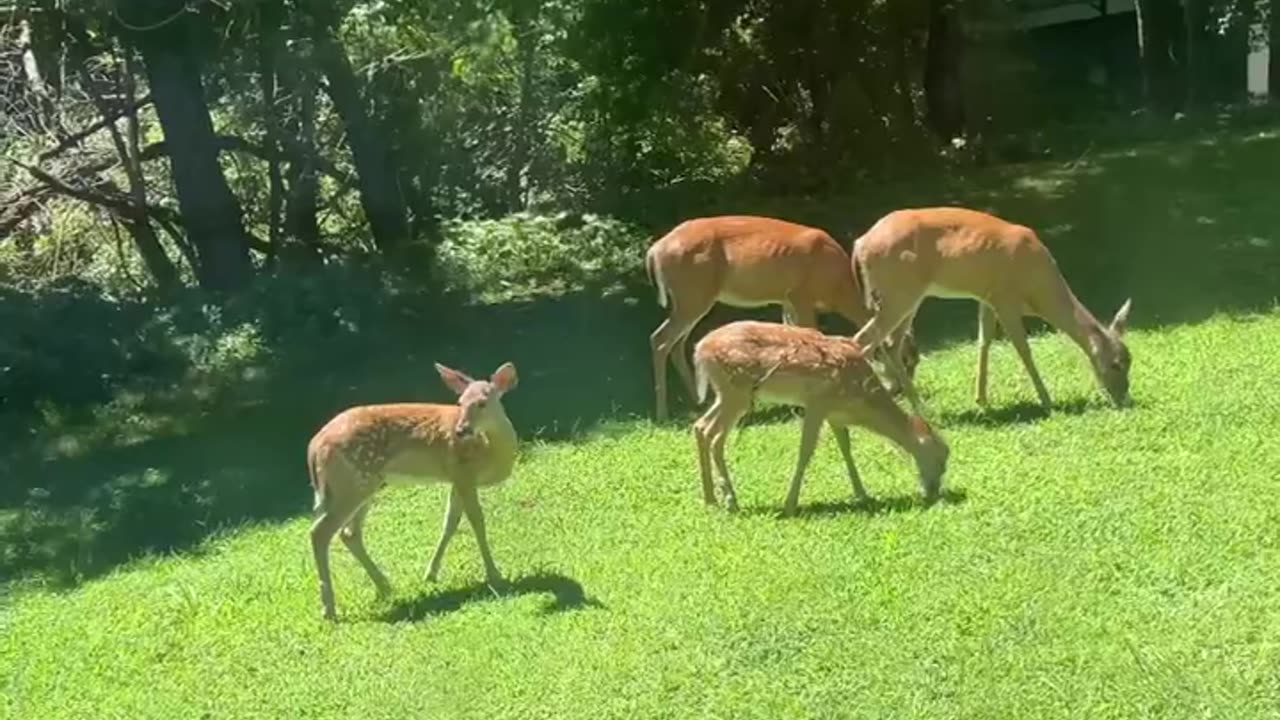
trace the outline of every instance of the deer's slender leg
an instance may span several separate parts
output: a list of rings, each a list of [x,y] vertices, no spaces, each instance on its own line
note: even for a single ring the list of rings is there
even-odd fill
[[[796,468],[785,501],[783,515],[791,516],[795,514],[797,509],[803,476],[813,454],[825,416],[825,414],[813,408],[806,408],[802,425],[801,440]]]
[[[924,296],[918,296],[913,299],[903,293],[891,298],[881,296],[874,317],[854,335],[854,341],[867,353],[880,347],[882,343],[905,321],[914,314]],[[905,393],[917,413],[924,415],[924,409],[913,382],[895,353],[881,350],[881,356],[891,377]]]
[[[326,493],[310,532],[310,536],[317,572],[324,618],[330,620],[336,619],[335,599],[331,576],[330,551],[332,539],[348,522],[363,502],[363,498],[354,496],[353,489],[358,487],[355,475],[346,469],[331,465],[320,470]]]
[[[870,498],[862,483],[853,458],[851,450],[850,432],[847,427],[828,422],[829,426],[834,435],[845,464],[852,487],[855,502],[864,502]]]
[[[451,487],[447,498],[442,530],[435,549],[430,560],[425,577],[426,581],[433,582],[437,579],[445,552],[459,524],[462,514],[462,502],[458,499],[456,491]]]
[[[793,316],[794,324],[800,327],[811,328],[817,328],[817,313],[813,304],[808,301],[800,301],[798,300],[793,302]]]
[[[708,432],[713,460],[721,480],[721,489],[724,496],[726,509],[735,513],[738,509],[735,490],[730,478],[724,453],[728,434],[750,405],[751,397],[750,392],[743,392],[728,388],[718,388],[719,393],[718,400],[720,407],[718,414],[713,418]]]
[[[687,341],[695,325],[690,325],[687,331],[678,338],[672,348],[671,358],[689,399],[696,404],[697,398],[694,375],[689,360],[689,355],[687,349]]]
[[[978,301],[978,357],[975,386],[975,400],[977,404],[985,406],[988,402],[988,387],[989,351],[994,338],[997,327],[997,318],[994,310],[984,302]]]
[[[1045,409],[1051,409],[1051,401],[1047,390],[1034,364],[1023,324],[1021,312],[998,305],[995,310],[998,319],[1005,333],[1017,352],[1034,386],[1040,402]]]
[[[785,325],[793,326],[797,324],[796,319],[796,310],[793,304],[789,300],[785,300],[781,303],[782,317],[782,323]]]
[[[711,406],[695,423],[693,428],[698,454],[700,475],[704,500],[707,505],[716,505],[716,500],[712,481],[711,458],[711,432],[720,413],[721,403],[718,394]]]
[[[885,354],[892,354],[897,360],[901,367],[902,374],[914,381],[915,367],[918,362],[918,357],[913,357],[913,362],[907,363],[907,340],[910,336],[914,348],[914,336],[912,330],[916,312],[912,312],[890,333],[887,345],[881,345],[879,351]],[[903,386],[894,373],[890,373],[886,387],[889,392],[896,396],[903,392]]]
[[[374,584],[379,595],[386,596],[391,592],[390,583],[369,555],[363,543],[363,524],[372,504],[371,498],[363,504],[356,510],[351,519],[341,531],[340,536],[348,549],[364,569]]]
[[[477,490],[469,481],[454,483],[455,491],[462,502],[464,512],[474,532],[477,544],[485,569],[486,579],[491,586],[502,582],[502,577],[493,559],[488,542],[484,516],[479,500]]]
[[[691,397],[695,396],[693,376],[686,357],[683,341],[696,324],[710,310],[712,303],[698,303],[690,308],[673,300],[670,315],[652,334],[650,338],[656,399],[656,412],[658,421],[666,421],[668,417],[667,364],[673,350],[678,350],[677,371],[686,385]]]

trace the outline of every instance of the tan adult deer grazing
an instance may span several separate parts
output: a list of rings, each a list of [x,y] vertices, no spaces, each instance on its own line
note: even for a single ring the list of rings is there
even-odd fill
[[[373,496],[387,483],[446,483],[451,486],[442,531],[426,572],[428,582],[436,579],[446,549],[464,513],[473,529],[488,582],[492,585],[502,581],[490,551],[477,489],[505,482],[514,466],[518,438],[501,402],[502,396],[517,385],[516,368],[509,362],[498,368],[488,380],[477,380],[439,364],[434,365],[445,384],[459,396],[457,405],[414,403],[357,406],[336,415],[309,441],[308,466],[315,495],[316,519],[310,531],[325,619],[336,618],[328,552],[333,536],[340,531],[345,545],[367,573],[382,596],[389,592],[390,585],[364,548],[362,530]]]
[[[997,320],[1017,352],[1044,408],[1051,408],[1050,397],[1032,359],[1023,324],[1024,315],[1037,316],[1068,335],[1087,355],[1099,384],[1117,407],[1128,403],[1131,354],[1123,340],[1132,301],[1125,301],[1108,326],[1100,323],[1074,295],[1047,248],[1032,230],[979,211],[953,207],[895,210],[882,218],[854,243],[852,254],[876,314],[853,338],[865,350],[908,330],[924,297],[971,298],[979,303],[978,357],[975,393],[977,403],[987,404],[988,358]]]
[[[727,436],[756,397],[804,408],[799,457],[784,505],[783,515],[793,515],[797,509],[802,479],[817,442],[823,422],[828,423],[837,439],[857,502],[868,498],[851,455],[849,425],[861,426],[892,441],[915,459],[924,496],[930,501],[938,496],[949,455],[949,447],[920,416],[903,412],[850,338],[825,335],[815,329],[741,320],[713,330],[696,344],[694,354],[700,400],[705,400],[708,387],[715,389],[716,399],[694,426],[705,503],[716,504],[710,468],[714,459],[728,510],[737,511],[736,496],[723,455]]]
[[[754,216],[721,216],[686,220],[651,245],[646,255],[646,268],[657,289],[659,304],[668,309],[669,317],[650,335],[657,417],[661,422],[667,419],[667,362],[671,357],[690,398],[695,394],[694,381],[685,348],[686,340],[695,326],[718,302],[737,307],[782,306],[784,322],[815,328],[818,311],[836,312],[860,328],[871,316],[850,266],[850,257],[830,235],[822,230],[777,219]],[[901,357],[913,373],[917,358],[913,341],[908,334]]]

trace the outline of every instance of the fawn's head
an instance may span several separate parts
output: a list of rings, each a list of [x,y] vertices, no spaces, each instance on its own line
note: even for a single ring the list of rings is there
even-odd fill
[[[1120,408],[1129,402],[1131,355],[1123,340],[1131,306],[1131,300],[1126,300],[1109,325],[1090,337],[1090,356],[1097,378],[1115,405]]]
[[[946,443],[920,415],[913,414],[908,417],[916,445],[914,454],[920,476],[921,487],[927,499],[936,498],[941,488],[943,476],[946,472],[950,451]]]
[[[461,411],[453,431],[456,436],[461,438],[485,431],[504,421],[506,417],[500,398],[517,385],[516,367],[509,361],[497,369],[488,380],[476,380],[461,372],[436,363],[435,367],[445,384],[458,395],[458,405]]]

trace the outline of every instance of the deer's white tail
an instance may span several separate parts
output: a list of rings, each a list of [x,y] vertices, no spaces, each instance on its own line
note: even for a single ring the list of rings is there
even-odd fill
[[[697,400],[699,405],[705,404],[708,395],[709,385],[709,379],[705,365],[706,364],[695,356],[694,363],[694,369]]]
[[[660,306],[666,308],[668,304],[668,292],[662,269],[658,262],[653,247],[646,253],[645,264],[650,281],[657,285],[657,299]]]
[[[308,453],[307,463],[308,467],[308,472],[314,492],[313,512],[318,512],[323,508],[325,501],[324,487],[320,482],[316,466],[316,459],[313,453]]]
[[[866,278],[866,274],[862,264],[852,252],[852,257],[853,277],[857,292],[861,295],[864,306],[874,314],[875,308],[873,305],[873,294]]]

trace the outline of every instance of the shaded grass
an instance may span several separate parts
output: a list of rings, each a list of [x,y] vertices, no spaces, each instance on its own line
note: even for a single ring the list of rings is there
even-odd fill
[[[1280,370],[1280,315],[1134,333],[1134,409],[1109,410],[1078,351],[1059,336],[1034,339],[1033,350],[1055,400],[1070,411],[1018,422],[942,422],[954,454],[946,482],[956,501],[922,507],[908,461],[885,443],[855,432],[854,453],[881,512],[845,512],[850,492],[834,443],[824,437],[807,477],[799,519],[776,520],[799,438],[795,421],[753,425],[733,434],[728,455],[744,511],[736,516],[701,506],[692,441],[686,427],[658,428],[646,422],[610,424],[569,444],[527,443],[512,482],[483,494],[494,552],[514,589],[497,598],[478,587],[482,567],[466,527],[450,550],[439,586],[420,581],[444,504],[443,488],[388,490],[370,517],[366,542],[396,587],[392,598],[380,602],[352,557],[335,547],[335,580],[342,623],[322,623],[304,518],[214,536],[195,554],[146,559],[65,594],[27,588],[0,615],[0,715],[8,717],[443,717],[458,718],[809,717],[1272,718],[1280,702],[1280,510],[1273,500],[1279,454],[1280,403],[1272,385]],[[921,367],[921,386],[941,418],[971,412],[972,348],[935,352]],[[1034,397],[1011,349],[1002,341],[993,349],[991,394],[997,415]],[[510,395],[513,412],[526,400]]]

